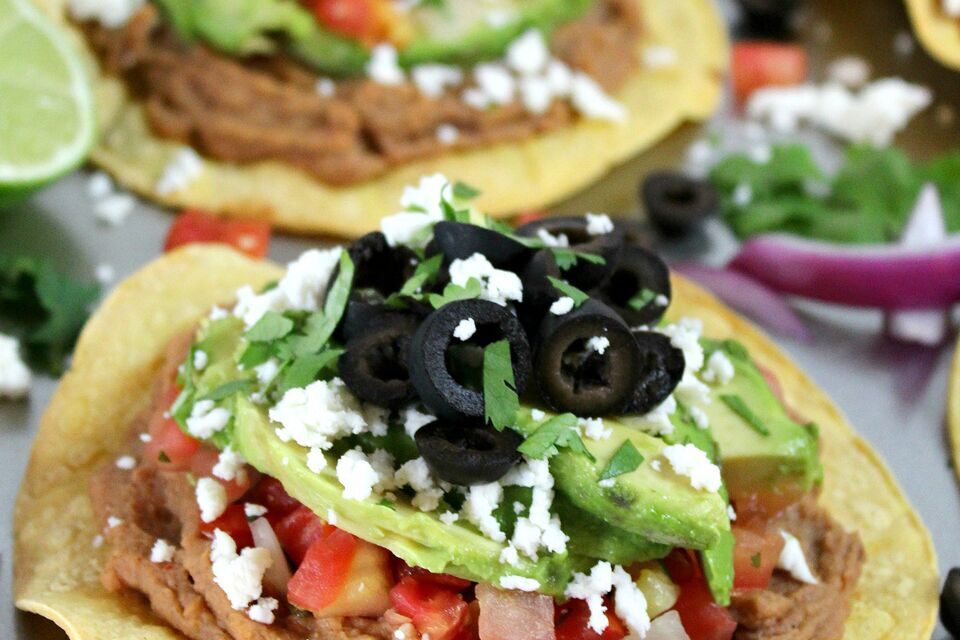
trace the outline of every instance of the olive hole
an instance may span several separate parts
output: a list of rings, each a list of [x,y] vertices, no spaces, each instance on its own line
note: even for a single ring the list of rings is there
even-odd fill
[[[561,361],[561,375],[566,384],[576,392],[589,389],[610,387],[610,364],[606,354],[601,354],[587,347],[587,339],[579,338],[571,343],[564,352]]]
[[[607,293],[612,303],[616,306],[625,307],[629,302],[641,290],[641,284],[638,280],[635,273],[629,270],[623,269],[617,269],[610,277],[608,282],[603,288],[605,293]]]
[[[688,205],[696,201],[697,197],[696,190],[685,184],[683,185],[674,185],[665,190],[665,196],[669,201],[678,205]]]
[[[379,345],[369,350],[365,357],[367,367],[372,377],[379,380],[388,381],[396,380],[405,381],[409,379],[409,372],[396,344],[392,343],[387,345]]]
[[[473,391],[481,392],[483,384],[483,367],[484,349],[490,344],[502,338],[502,334],[497,324],[478,324],[477,330],[469,340],[461,341],[455,338],[451,343],[446,352],[446,362],[447,368],[454,380],[460,385]]]

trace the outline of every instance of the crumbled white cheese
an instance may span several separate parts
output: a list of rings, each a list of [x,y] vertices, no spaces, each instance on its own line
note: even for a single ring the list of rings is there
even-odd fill
[[[106,196],[114,191],[114,185],[112,179],[105,173],[101,171],[96,171],[91,176],[87,184],[87,192],[90,197],[95,199],[99,199]]]
[[[665,447],[663,455],[670,463],[676,473],[688,477],[692,488],[715,492],[720,489],[722,482],[720,470],[707,456],[705,452],[692,444],[675,444]]]
[[[436,420],[435,416],[421,412],[414,406],[409,406],[402,411],[401,418],[403,422],[405,432],[412,438],[420,428]]]
[[[594,565],[589,574],[575,573],[565,592],[566,597],[584,600],[587,604],[589,612],[588,627],[601,635],[609,625],[603,600],[604,596],[615,591],[614,601],[616,614],[627,625],[631,632],[631,637],[643,638],[651,626],[645,597],[636,585],[628,572],[618,565],[614,566],[604,560]]]
[[[604,336],[593,336],[587,340],[585,346],[588,351],[595,352],[602,355],[606,352],[606,350],[610,345],[610,339]]]
[[[475,253],[467,259],[457,259],[450,263],[449,272],[451,283],[462,287],[467,285],[469,279],[477,279],[481,284],[481,291],[480,298],[504,306],[509,301],[521,302],[523,298],[523,287],[519,276],[513,272],[495,268],[483,254]]]
[[[460,133],[458,128],[454,125],[447,123],[438,124],[436,131],[436,138],[441,144],[448,145],[453,145],[458,141]]]
[[[614,229],[614,224],[610,217],[606,214],[601,214],[585,213],[586,225],[586,230],[589,235],[603,235],[611,233]]]
[[[542,76],[530,76],[528,77],[522,77],[519,82],[519,88],[521,101],[525,109],[529,112],[535,115],[540,115],[546,112],[549,108],[554,99],[555,95],[548,79]]]
[[[610,478],[606,479],[600,480],[599,479],[598,484],[601,488],[611,488],[615,486],[616,482],[614,478]]]
[[[460,321],[453,332],[453,336],[461,341],[467,341],[475,334],[477,329],[475,321],[473,318],[467,318]]]
[[[566,296],[562,296],[552,303],[549,310],[553,315],[564,315],[569,312],[574,308],[575,302],[572,297]]]
[[[538,74],[544,71],[551,57],[546,41],[541,31],[537,29],[529,29],[511,43],[506,51],[506,63],[515,72],[522,75],[529,75]]]
[[[870,64],[864,59],[858,56],[845,56],[835,60],[828,65],[827,72],[827,77],[832,81],[851,88],[857,88],[861,87],[868,82],[871,72]]]
[[[268,412],[270,420],[279,425],[276,429],[277,436],[285,442],[293,441],[304,447],[326,450],[332,447],[334,441],[347,435],[358,434],[368,431],[369,423],[360,401],[347,389],[340,377],[327,381],[316,381],[304,388],[296,388],[286,391],[279,401]]]
[[[337,526],[339,522],[339,517],[335,510],[331,508],[328,508],[327,515],[326,519],[327,523],[333,526]]]
[[[727,511],[728,519],[732,522],[736,521],[737,519],[737,515],[732,505],[728,505],[727,507]]]
[[[753,199],[753,191],[751,185],[748,183],[740,183],[735,188],[732,195],[732,200],[735,205],[742,207],[749,205]]]
[[[627,626],[631,632],[631,636],[643,638],[650,629],[651,623],[648,612],[648,604],[644,595],[627,571],[620,566],[615,566],[613,573],[613,586],[615,590],[614,606],[616,614]]]
[[[108,516],[107,521],[107,529],[111,529],[124,523],[121,518],[113,516]]]
[[[147,443],[152,441],[152,436],[148,433],[142,433],[137,437],[139,438],[141,442]]]
[[[136,206],[136,199],[131,194],[125,193],[114,193],[101,198],[93,204],[94,213],[98,221],[109,226],[118,226],[124,222]]]
[[[220,529],[215,529],[210,551],[210,557],[214,582],[223,590],[234,610],[242,610],[261,596],[263,575],[271,564],[271,553],[266,549],[257,547],[245,548],[238,555],[236,544],[232,537]]]
[[[203,160],[192,147],[183,146],[179,149],[163,171],[155,186],[156,192],[160,195],[167,195],[187,189],[199,176],[203,170]]]
[[[493,514],[503,497],[503,488],[501,484],[494,482],[480,485],[474,485],[469,487],[461,513],[467,520],[476,526],[487,537],[497,542],[502,542],[506,539],[497,519]]]
[[[507,104],[513,100],[516,90],[516,81],[506,66],[498,63],[483,63],[476,66],[473,72],[473,76],[478,88],[482,93],[486,106],[495,106]]]
[[[676,66],[680,60],[676,49],[665,45],[655,45],[644,48],[642,56],[643,65],[650,69],[658,69],[668,67]]]
[[[198,439],[207,439],[226,427],[231,417],[230,412],[224,408],[216,407],[214,401],[207,399],[196,401],[186,422],[187,432]]]
[[[669,299],[666,295],[662,294],[657,294],[654,299],[655,304],[661,307],[665,307],[669,305]]]
[[[709,418],[705,411],[699,407],[695,406],[690,406],[688,409],[690,416],[696,426],[701,429],[707,429],[709,426]]]
[[[252,621],[267,625],[273,624],[275,617],[274,611],[278,608],[279,604],[277,599],[270,597],[261,597],[252,605],[248,608],[248,616]]]
[[[437,509],[444,493],[441,488],[437,486],[437,482],[425,460],[421,457],[413,459],[403,464],[397,471],[394,479],[397,486],[409,486],[416,492],[412,500],[412,505],[424,512],[429,512]]]
[[[92,547],[95,549],[101,548],[104,542],[104,537],[100,534],[96,534],[92,540]]]
[[[564,553],[569,537],[562,531],[559,519],[550,513],[554,496],[554,480],[546,460],[527,460],[522,464],[515,467],[500,481],[503,486],[520,486],[532,488],[531,501],[528,515],[518,518],[510,544],[526,556],[535,560],[541,547],[555,553]]]
[[[286,272],[276,286],[262,293],[256,293],[249,285],[237,291],[237,303],[233,312],[235,316],[243,319],[246,328],[250,328],[268,311],[305,311],[312,312],[320,309],[326,292],[326,286],[339,262],[342,251],[341,246],[328,249],[312,249],[305,252],[294,261],[288,264]]]
[[[817,584],[818,580],[813,574],[809,566],[802,547],[798,539],[787,531],[781,530],[780,535],[784,539],[785,543],[777,562],[777,568],[787,571],[793,578],[801,582],[809,584]]]
[[[115,464],[117,468],[124,470],[132,470],[136,465],[136,461],[133,457],[128,455],[124,455],[116,459]]]
[[[499,584],[501,588],[529,592],[537,591],[540,587],[540,582],[535,579],[521,576],[505,575],[500,578]]]
[[[700,374],[702,379],[707,382],[716,382],[720,384],[727,384],[735,377],[735,370],[732,363],[725,353],[721,350],[717,350],[708,358],[704,369]]]
[[[390,246],[402,245],[421,249],[425,247],[431,238],[429,231],[433,224],[443,219],[443,199],[450,200],[452,196],[452,190],[449,180],[440,173],[422,177],[417,186],[406,186],[401,196],[400,203],[404,211],[385,217],[381,220],[381,230]]]
[[[235,479],[242,481],[245,474],[246,459],[238,452],[233,450],[231,446],[227,445],[219,454],[217,463],[212,467],[212,475],[226,481],[231,481]]]
[[[539,422],[543,421],[546,417],[546,413],[542,410],[534,408],[530,410],[531,417],[534,421]]]
[[[111,284],[115,280],[116,276],[115,269],[111,265],[104,263],[95,266],[94,277],[99,283],[104,286]]]
[[[451,511],[440,513],[439,518],[444,524],[451,525],[459,520],[459,514]]]
[[[427,97],[436,98],[442,96],[447,89],[459,85],[463,82],[463,72],[459,67],[441,64],[424,64],[414,67],[411,74],[414,83],[420,92]]]
[[[675,397],[672,395],[666,398],[662,403],[643,416],[644,419],[649,425],[648,431],[654,435],[667,435],[673,432],[675,428],[670,418],[676,411],[678,406]]]
[[[655,471],[660,472],[661,470],[661,465],[660,460],[653,460],[651,463],[651,469],[652,467]]]
[[[560,233],[556,235],[552,234],[549,230],[541,226],[537,231],[537,237],[546,247],[569,247],[569,239],[567,235],[563,233]]]
[[[206,368],[209,361],[208,354],[204,351],[198,349],[194,352],[193,363],[193,368],[197,371],[201,371]]]
[[[370,54],[370,58],[366,66],[367,76],[376,83],[386,85],[400,85],[406,80],[403,69],[399,65],[397,50],[390,44],[382,43],[373,47]]]
[[[392,457],[383,450],[378,450],[369,457],[358,447],[344,453],[337,462],[336,473],[338,479],[344,489],[342,494],[344,498],[354,500],[364,500],[370,497],[375,492],[380,493],[387,488],[392,487],[393,477]]]
[[[690,406],[711,403],[709,388],[695,375],[704,367],[704,355],[702,347],[699,341],[702,331],[702,323],[697,319],[685,317],[675,323],[666,325],[657,330],[670,338],[672,346],[679,349],[683,352],[685,361],[685,370],[675,391],[678,398]]]
[[[308,450],[306,458],[306,464],[308,469],[314,473],[320,473],[328,464],[326,456],[323,450],[314,447]]]
[[[610,438],[612,434],[612,428],[606,427],[602,418],[578,418],[577,424],[585,437],[594,440],[604,440]]]
[[[71,16],[78,21],[95,20],[105,27],[112,29],[116,29],[125,25],[134,14],[145,4],[145,0],[69,0],[69,8]]]
[[[225,512],[228,505],[227,496],[224,486],[217,481],[211,478],[204,477],[198,480],[195,489],[196,500],[199,508],[202,521],[206,523],[212,522]]]
[[[623,105],[604,92],[601,86],[590,76],[581,72],[575,72],[572,79],[571,96],[571,101],[578,112],[589,118],[604,120],[620,124],[626,120],[627,112]]]
[[[31,372],[20,356],[19,342],[16,338],[0,333],[0,398],[6,398],[17,399],[25,397],[29,392],[32,380]]]
[[[765,121],[779,133],[793,133],[801,122],[808,122],[846,140],[878,146],[890,145],[896,133],[903,129],[914,116],[932,103],[932,93],[928,88],[893,77],[877,80],[855,93],[835,81],[820,86],[806,85],[791,87],[768,87],[760,89],[752,94],[747,106],[748,115],[752,118]]]
[[[334,80],[326,77],[320,77],[316,82],[315,89],[318,94],[324,97],[330,98],[334,96],[336,92],[336,84]]]
[[[254,367],[254,372],[258,382],[264,388],[270,384],[279,372],[280,369],[279,362],[276,358],[269,358],[268,360]]]
[[[515,10],[507,9],[491,9],[485,13],[484,18],[485,22],[492,27],[497,28],[503,27],[513,22],[517,19],[517,14]]]
[[[150,561],[153,563],[163,563],[172,561],[176,551],[176,547],[165,540],[161,538],[156,540],[151,550],[150,557]]]
[[[244,510],[245,516],[249,519],[257,518],[266,514],[268,510],[265,506],[253,503],[244,503]]]

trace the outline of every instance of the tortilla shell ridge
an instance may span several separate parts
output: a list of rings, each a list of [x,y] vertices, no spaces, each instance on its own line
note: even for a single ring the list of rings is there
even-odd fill
[[[161,364],[167,342],[206,315],[212,305],[232,300],[235,290],[245,284],[259,286],[276,279],[282,271],[274,264],[253,261],[225,247],[190,245],[153,261],[118,286],[91,319],[80,337],[70,371],[64,377],[43,416],[15,508],[14,588],[17,607],[45,616],[66,630],[72,640],[103,638],[171,639],[181,637],[153,616],[143,598],[107,592],[98,580],[108,551],[92,546],[98,532],[86,488],[93,469],[117,456],[127,436],[127,425],[148,405],[153,379]],[[930,536],[882,460],[849,426],[833,404],[769,339],[701,289],[687,281],[675,277],[672,318],[696,311],[710,337],[737,337],[760,363],[778,375],[787,401],[820,426],[825,478],[821,501],[845,527],[860,531],[868,558],[853,601],[844,637],[851,640],[882,638],[928,640],[935,624],[938,590],[936,559]]]
[[[722,20],[711,0],[636,0],[641,7],[645,30],[639,46],[663,45],[672,48],[678,55],[677,65],[655,69],[640,68],[616,97],[628,107],[629,116],[623,126],[581,119],[570,126],[526,140],[463,151],[402,165],[373,180],[345,187],[330,187],[288,164],[272,161],[241,165],[204,158],[202,173],[183,190],[160,195],[154,187],[182,144],[164,140],[150,132],[142,108],[126,91],[121,80],[102,74],[81,32],[66,21],[66,0],[33,0],[72,33],[78,47],[86,53],[88,71],[95,80],[101,140],[92,155],[93,162],[110,173],[123,186],[150,199],[172,207],[195,207],[229,216],[263,219],[279,228],[298,233],[356,237],[378,226],[381,215],[395,209],[405,185],[414,184],[423,176],[441,172],[453,180],[486,187],[476,201],[477,208],[496,216],[542,207],[559,200],[596,181],[610,169],[653,144],[684,121],[707,119],[721,99],[723,74],[728,64],[728,45]]]
[[[948,16],[940,9],[939,0],[906,0],[909,15],[915,31],[923,47],[942,64],[960,71],[960,18],[955,18]]]

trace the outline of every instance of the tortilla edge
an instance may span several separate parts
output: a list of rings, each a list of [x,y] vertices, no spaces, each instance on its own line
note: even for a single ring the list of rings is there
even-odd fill
[[[924,48],[936,59],[942,64],[960,71],[960,18],[952,18],[939,13],[931,0],[905,0],[913,27]]]

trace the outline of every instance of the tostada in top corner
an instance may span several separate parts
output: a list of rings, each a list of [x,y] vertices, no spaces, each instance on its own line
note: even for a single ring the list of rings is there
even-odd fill
[[[265,220],[289,230],[356,237],[368,231],[397,202],[404,186],[438,170],[467,183],[488,185],[480,204],[495,216],[546,205],[585,186],[686,120],[707,118],[718,102],[727,53],[725,30],[712,2],[703,0],[215,0],[32,0],[58,19],[87,53],[96,84],[101,136],[92,158],[125,186],[164,203]]]
[[[16,605],[54,620],[73,638],[548,640],[664,640],[929,638],[936,610],[937,572],[930,537],[884,465],[815,386],[762,335],[691,283],[671,276],[663,262],[606,215],[537,220],[515,229],[494,221],[470,203],[477,190],[435,174],[403,194],[403,210],[345,248],[311,249],[283,269],[215,247],[186,247],[149,265],[117,288],[85,329],[73,363],[43,419],[16,508]]]

